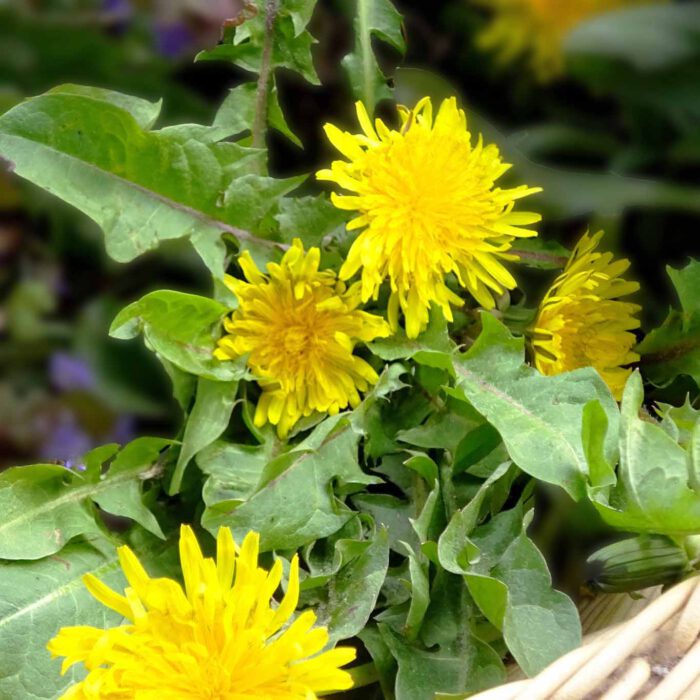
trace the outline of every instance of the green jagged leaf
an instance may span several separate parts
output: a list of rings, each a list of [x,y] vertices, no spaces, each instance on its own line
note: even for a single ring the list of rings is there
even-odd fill
[[[155,107],[134,98],[92,89],[67,86],[23,102],[0,117],[0,155],[13,163],[15,172],[82,211],[104,230],[108,254],[124,263],[155,247],[163,240],[188,236],[214,275],[223,276],[225,250],[220,236],[227,232],[244,245],[266,246],[272,252],[276,244],[254,239],[249,232],[237,227],[250,223],[251,183],[247,178],[238,183],[237,178],[259,167],[264,152],[221,141],[231,132],[224,128],[187,125],[151,131],[144,127],[153,120]],[[264,187],[255,199],[257,216],[275,206]]]
[[[470,633],[465,620],[462,634],[451,642],[428,650],[418,642],[411,644],[386,624],[379,624],[382,639],[396,660],[398,667],[395,684],[395,696],[401,700],[433,700],[436,693],[456,693],[481,690],[501,682],[504,676],[502,664],[497,654],[486,644]]]
[[[581,641],[581,630],[577,609],[569,597],[551,588],[551,579],[545,560],[527,536],[525,529],[529,519],[523,517],[521,507],[498,514],[486,524],[479,527],[472,533],[471,540],[480,553],[478,560],[470,563],[465,578],[470,592],[476,603],[490,622],[503,632],[504,640],[521,668],[530,676],[535,675],[556,659],[579,645]]]
[[[379,523],[388,530],[389,538],[389,543],[392,550],[405,556],[405,549],[402,543],[407,543],[414,548],[418,548],[420,543],[410,522],[411,517],[415,515],[414,507],[407,501],[388,494],[360,493],[352,497],[353,506],[361,512],[371,515],[375,522]]]
[[[363,543],[363,551],[340,569],[324,587],[322,600],[317,609],[319,624],[329,627],[329,644],[353,637],[364,628],[375,606],[385,578],[389,562],[389,542],[388,533],[385,528],[380,528],[372,541]]]
[[[8,469],[0,475],[0,507],[4,515],[0,528],[0,559],[34,560],[56,553],[71,540],[80,535],[95,537],[103,536],[101,526],[96,519],[95,502],[112,514],[131,518],[161,538],[162,532],[154,516],[143,503],[143,488],[144,480],[158,476],[160,472],[157,462],[161,451],[172,443],[168,440],[157,438],[139,438],[123,448],[103,475],[98,468],[87,469],[84,474],[56,465],[42,464]]]
[[[388,338],[377,340],[369,344],[370,350],[384,361],[395,361],[401,359],[412,359],[419,364],[438,369],[446,370],[453,374],[453,360],[452,356],[456,350],[456,346],[449,336],[447,322],[439,309],[433,307],[428,327],[416,339],[409,339],[403,329],[399,329]]]
[[[402,17],[389,0],[356,0],[356,11],[354,24],[355,36],[354,50],[343,59],[343,65],[348,73],[354,95],[358,99],[363,101],[369,113],[373,113],[376,103],[391,96],[387,80],[378,63],[372,47],[372,38],[375,37],[390,45],[402,55],[405,51],[405,42],[402,31]]]
[[[425,422],[420,425],[399,432],[396,437],[400,442],[425,449],[445,449],[454,454],[466,435],[472,431],[479,425],[484,425],[482,421],[478,421],[471,417],[465,416],[453,410],[449,406],[444,409],[434,411]]]
[[[658,386],[664,386],[680,375],[690,375],[700,387],[700,261],[692,260],[687,266],[678,270],[667,266],[667,271],[675,288],[680,301],[681,310],[672,309],[662,325],[649,333],[639,345],[637,349],[641,356],[641,366],[645,376]]]
[[[244,502],[252,497],[262,477],[266,464],[272,460],[278,447],[273,440],[261,445],[240,445],[218,440],[197,454],[196,460],[198,467],[209,477],[204,484],[202,495],[205,505],[212,506],[224,501],[231,502]]]
[[[190,460],[220,437],[227,427],[235,404],[238,385],[238,381],[226,382],[215,381],[200,378],[198,382],[195,402],[186,424],[181,449],[169,489],[171,495],[179,492],[182,482],[184,471]]]
[[[249,82],[240,85],[232,89],[222,103],[214,119],[213,126],[225,129],[233,135],[251,131],[254,120],[257,83]],[[298,138],[292,131],[287,123],[279,103],[279,98],[277,89],[274,85],[269,92],[267,117],[269,125],[285,136],[296,145],[300,147],[303,146]]]
[[[498,430],[511,458],[525,472],[539,479],[561,486],[576,500],[584,495],[588,468],[582,445],[581,430],[584,406],[593,399],[599,399],[614,430],[617,424],[616,404],[604,382],[591,367],[547,378],[524,363],[524,341],[513,337],[504,326],[488,313],[481,313],[483,331],[468,352],[456,358],[455,367],[457,378],[455,396],[465,398]],[[612,458],[617,447],[612,437],[606,441],[606,453]]]
[[[394,682],[397,669],[396,662],[389,648],[384,641],[376,625],[369,623],[358,635],[371,657],[379,677],[382,695],[385,700],[395,700],[394,687]]]
[[[91,596],[80,578],[87,573],[93,574],[110,586],[122,590],[128,585],[120,569],[116,549],[111,541],[101,538],[92,543],[77,541],[69,544],[57,555],[33,561],[0,561],[0,698],[34,700],[54,700],[81,678],[81,666],[74,666],[64,676],[60,675],[61,659],[51,659],[46,647],[47,642],[64,626],[87,625],[101,628],[120,624],[120,617]],[[130,536],[129,542],[150,574],[154,576],[177,575],[177,548],[172,541],[163,542],[137,531]]]
[[[487,496],[492,485],[506,473],[510,467],[510,462],[504,462],[483,483],[468,504],[463,508],[455,512],[440,536],[438,542],[438,556],[440,564],[449,572],[456,574],[466,574],[469,570],[470,565],[478,561],[480,552],[476,544],[471,540],[470,536],[479,523],[481,508]]]
[[[358,463],[358,433],[353,430],[346,417],[339,415],[327,419],[318,425],[308,438],[289,451],[266,464],[257,491],[245,502],[235,499],[209,504],[205,510],[202,519],[204,527],[215,533],[222,524],[231,527],[237,539],[250,530],[261,532],[260,550],[295,549],[332,534],[356,515],[337,498],[331,484],[335,480],[339,486],[376,484],[377,478],[364,474]]]
[[[691,444],[696,426],[700,417],[700,410],[696,409],[692,404],[689,395],[687,395],[682,406],[676,407],[668,404],[660,403],[656,405],[656,411],[661,420],[660,426],[665,429],[682,447],[686,448]]]
[[[605,521],[613,526],[627,531],[677,535],[688,535],[700,533],[700,493],[697,482],[698,464],[693,448],[700,423],[696,423],[688,452],[660,425],[639,415],[643,400],[643,386],[639,372],[630,375],[624,392],[619,421],[619,462],[616,473],[617,483],[600,489],[593,482],[589,487],[589,497]],[[603,438],[591,430],[588,436],[584,436],[588,443]],[[608,436],[618,438],[617,430],[608,430]],[[605,425],[599,425],[596,432],[605,431]]]
[[[286,3],[280,3],[282,11],[278,13],[274,25],[270,63],[271,69],[284,68],[297,72],[313,85],[320,84],[313,62],[311,48],[316,41],[307,30],[296,31],[304,15],[292,10],[293,14],[285,12]],[[257,0],[259,10],[256,16],[238,27],[232,35],[225,37],[225,41],[212,49],[200,52],[196,57],[196,61],[229,61],[250,72],[260,73],[265,41],[265,0]]]
[[[404,552],[408,558],[408,565],[410,598],[407,612],[401,628],[402,633],[409,642],[417,639],[430,602],[429,562],[425,556],[421,553],[416,554],[407,544]]]
[[[700,51],[700,10],[692,3],[684,4],[662,3],[654,5],[634,7],[593,17],[576,25],[566,38],[564,48],[568,55],[600,56],[624,62],[641,71],[654,71],[672,66],[697,56]]]
[[[146,343],[155,352],[180,369],[208,380],[230,382],[243,378],[246,372],[244,362],[221,361],[214,358],[213,354],[220,331],[221,320],[229,311],[228,307],[215,300],[195,295],[165,290],[160,290],[146,295],[123,309],[114,320],[110,329],[110,335],[115,338],[130,339],[142,332]]]

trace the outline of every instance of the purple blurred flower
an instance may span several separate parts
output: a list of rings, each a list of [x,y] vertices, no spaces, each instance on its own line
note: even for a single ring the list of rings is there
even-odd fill
[[[136,421],[134,416],[124,414],[117,417],[117,419],[105,441],[106,443],[115,442],[124,445],[134,439],[136,435]]]
[[[58,416],[57,422],[48,429],[46,437],[39,451],[39,457],[44,460],[51,461],[60,461],[80,470],[83,465],[78,463],[78,459],[92,448],[92,439],[82,427],[78,425],[75,415],[70,410],[62,410]]]
[[[181,56],[189,50],[194,40],[194,36],[188,27],[184,22],[157,23],[155,29],[157,50],[162,55],[168,58],[177,58]]]
[[[58,390],[62,392],[81,390],[92,390],[95,386],[95,377],[89,365],[81,358],[62,352],[56,352],[50,357],[49,366],[49,375],[51,384]]]

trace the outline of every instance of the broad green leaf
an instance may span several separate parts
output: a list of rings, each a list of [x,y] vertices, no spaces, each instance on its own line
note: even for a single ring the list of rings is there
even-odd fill
[[[227,382],[213,381],[201,377],[198,382],[195,402],[186,424],[181,449],[169,489],[170,494],[179,493],[185,468],[193,457],[220,437],[227,427],[235,404],[238,385],[238,381]]]
[[[356,12],[354,24],[355,36],[354,50],[343,59],[343,65],[348,73],[355,98],[363,101],[371,116],[377,103],[391,94],[385,77],[378,63],[372,47],[372,36],[389,44],[401,54],[405,51],[405,42],[402,32],[402,17],[389,0],[356,0]]]
[[[319,623],[329,628],[329,644],[353,637],[364,628],[374,608],[386,575],[389,559],[388,533],[385,528],[380,528],[371,542],[365,543],[364,551],[339,570],[324,588],[324,600],[317,609]]]
[[[470,592],[479,607],[493,625],[502,630],[505,642],[521,668],[530,676],[537,674],[550,663],[581,643],[581,630],[577,611],[573,603],[566,595],[552,589],[550,575],[545,560],[526,534],[521,508],[517,508],[499,514],[486,524],[479,527],[471,535],[472,541],[482,554],[479,560],[471,565],[465,577]]]
[[[129,113],[140,127],[145,130],[153,128],[161,112],[162,100],[154,103],[138,97],[106,89],[73,84],[64,84],[49,90],[47,94],[73,95],[111,104]]]
[[[157,246],[160,241],[188,236],[215,276],[223,276],[225,250],[220,239],[225,232],[242,242],[266,245],[272,251],[276,245],[255,240],[249,232],[239,229],[238,217],[248,209],[249,195],[244,209],[237,200],[236,178],[259,166],[261,152],[220,140],[228,135],[227,129],[189,125],[149,132],[143,125],[152,121],[153,115],[143,104],[130,97],[70,86],[25,101],[0,117],[0,156],[12,162],[15,172],[79,209],[104,229],[108,253],[116,260],[126,262]]]
[[[344,230],[345,214],[334,206],[326,196],[320,195],[314,197],[298,197],[282,199],[279,203],[279,213],[274,216],[279,225],[279,234],[280,240],[286,243],[291,243],[294,238],[300,238],[307,249],[312,246],[323,247],[325,238],[336,231]]]
[[[692,260],[686,267],[678,270],[667,266],[667,271],[674,285],[681,304],[681,310],[672,309],[662,325],[649,333],[639,345],[637,349],[641,356],[641,367],[643,372],[655,385],[664,386],[680,375],[690,375],[700,386],[700,262]]]
[[[104,475],[93,469],[81,474],[56,465],[44,464],[11,468],[0,474],[0,509],[4,513],[0,527],[0,559],[18,559],[33,560],[56,553],[73,538],[82,535],[94,537],[101,535],[101,528],[97,521],[93,501],[109,512],[131,518],[156,534],[162,536],[158,523],[142,503],[142,492],[144,480],[158,476],[160,471],[157,462],[159,452],[172,442],[157,438],[139,438],[125,447]]]
[[[629,378],[622,400],[619,435],[619,463],[617,469],[617,484],[607,488],[589,488],[589,497],[606,522],[623,530],[674,535],[690,535],[700,533],[700,493],[693,487],[697,485],[698,465],[691,446],[690,454],[659,424],[640,415],[643,399],[643,385],[639,373],[635,372]],[[589,441],[600,438],[594,434],[588,437]]]
[[[547,378],[524,363],[523,340],[514,338],[491,314],[482,313],[483,331],[469,351],[455,360],[457,396],[461,393],[499,432],[511,458],[524,471],[534,477],[561,486],[576,500],[585,493],[585,480],[588,470],[581,439],[581,429],[584,406],[593,399],[599,399],[614,430],[617,424],[616,405],[606,385],[591,367]],[[615,451],[615,441],[611,438],[606,441],[606,454],[612,457]]]
[[[237,539],[250,530],[261,532],[261,550],[284,549],[295,549],[335,532],[356,515],[334,495],[332,483],[364,485],[376,482],[376,478],[364,474],[359,466],[357,453],[359,436],[350,426],[344,416],[336,416],[321,423],[307,439],[288,452],[266,464],[257,492],[242,504],[240,500],[227,500],[208,505],[202,517],[203,526],[214,534],[222,524],[231,527]]]
[[[207,379],[226,382],[236,381],[246,375],[243,362],[221,361],[214,358],[213,354],[220,331],[220,322],[229,311],[225,305],[212,299],[173,291],[161,290],[149,294],[123,309],[114,320],[110,329],[110,335],[115,338],[130,339],[142,332],[147,345],[155,352],[180,369]]]
[[[81,679],[80,665],[75,666],[64,675],[60,675],[61,659],[51,659],[45,645],[63,626],[88,625],[100,628],[120,624],[120,617],[91,596],[82,582],[82,575],[91,573],[116,589],[123,590],[127,585],[119,566],[116,550],[112,542],[101,538],[92,544],[80,541],[69,544],[57,555],[34,561],[0,562],[0,697],[11,700],[53,700],[61,696],[71,684]],[[172,542],[164,542],[136,533],[129,542],[150,574],[154,576],[175,575],[177,552]]]

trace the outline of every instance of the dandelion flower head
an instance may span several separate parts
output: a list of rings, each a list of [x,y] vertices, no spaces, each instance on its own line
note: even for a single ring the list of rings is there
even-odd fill
[[[228,528],[218,530],[216,561],[203,556],[192,529],[182,526],[179,548],[185,587],[169,578],[151,578],[128,546],[118,548],[119,560],[129,585],[122,596],[88,573],[83,580],[94,597],[127,619],[124,625],[107,629],[84,626],[62,628],[48,646],[53,655],[64,657],[62,672],[81,661],[88,672],[86,679],[70,687],[60,700],[241,700],[257,698],[277,698],[281,700],[315,700],[318,693],[348,689],[352,684],[350,674],[340,668],[354,659],[354,649],[341,647],[321,652],[328,641],[327,629],[315,625],[315,613],[306,610],[290,622],[299,599],[299,570],[297,557],[292,560],[287,591],[278,606],[270,603],[282,577],[282,565],[279,559],[269,572],[258,566],[259,535],[249,532],[238,549]]]
[[[393,131],[380,119],[372,123],[362,103],[356,105],[362,134],[350,134],[329,123],[324,127],[329,140],[347,160],[335,160],[330,168],[316,173],[319,179],[333,182],[349,194],[332,193],[332,200],[337,208],[358,212],[347,229],[361,229],[340,271],[341,279],[350,279],[361,267],[362,299],[376,298],[384,279],[390,279],[389,322],[396,328],[399,308],[404,312],[407,336],[414,339],[427,325],[431,303],[439,306],[448,321],[452,320],[451,305],[462,306],[463,300],[447,285],[446,276],[453,272],[457,282],[485,308],[494,307],[494,298],[517,284],[502,262],[518,258],[508,252],[514,238],[536,236],[535,232],[525,227],[540,220],[539,214],[513,211],[517,200],[540,190],[524,186],[500,190],[494,183],[511,167],[503,162],[496,145],[484,145],[481,138],[473,144],[464,113],[453,98],[444,100],[435,116],[430,98],[425,98],[413,109],[399,108],[401,128]]]
[[[226,282],[237,298],[239,306],[224,323],[225,332],[214,355],[222,361],[248,355],[248,365],[263,390],[257,406],[254,420],[258,428],[268,422],[276,426],[281,437],[285,437],[301,417],[317,412],[334,414],[348,406],[355,407],[360,403],[360,395],[378,380],[375,370],[364,360],[353,353],[357,341],[367,342],[390,335],[390,328],[382,318],[358,309],[361,302],[359,285],[346,286],[332,270],[319,271],[320,250],[312,247],[307,253],[299,240],[295,240],[280,262],[267,264],[267,274],[262,274],[246,251],[239,258],[245,281],[227,275]]]
[[[612,253],[602,253],[596,250],[603,235],[602,231],[593,235],[585,234],[575,248],[564,271],[555,281],[540,306],[532,335],[532,346],[536,368],[545,375],[552,375],[587,366],[593,366],[608,385],[616,399],[620,400],[626,380],[632,370],[625,366],[638,361],[639,355],[632,350],[638,341],[632,331],[641,325],[635,316],[641,308],[637,305],[619,299],[640,289],[638,283],[621,278],[631,264],[625,259],[614,261]]]

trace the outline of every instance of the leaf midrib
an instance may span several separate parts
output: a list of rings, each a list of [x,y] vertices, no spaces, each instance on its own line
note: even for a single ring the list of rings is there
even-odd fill
[[[18,618],[31,613],[41,608],[50,604],[57,599],[69,594],[75,589],[83,586],[83,576],[88,573],[91,573],[99,578],[101,576],[119,568],[119,563],[116,552],[110,561],[105,562],[94,568],[84,572],[60,586],[55,590],[28,604],[16,610],[10,614],[0,619],[0,630]]]
[[[17,141],[21,144],[30,144],[66,159],[85,168],[117,181],[129,188],[174,210],[179,211],[201,222],[203,225],[218,229],[223,233],[229,233],[240,241],[254,242],[255,244],[269,247],[283,249],[288,247],[287,245],[258,237],[247,231],[213,218],[205,213],[121,176],[107,169],[44,143],[22,136],[0,131],[0,142],[3,138],[13,141]],[[23,166],[18,167],[14,161],[10,161],[15,168],[18,175],[22,176]],[[53,188],[46,187],[47,191],[55,194]],[[78,205],[72,205],[79,209]]]
[[[97,494],[115,485],[133,480],[148,472],[153,465],[149,463],[128,471],[123,472],[112,477],[108,474],[106,479],[93,484],[89,484],[72,489],[57,498],[47,501],[36,507],[25,511],[13,519],[0,524],[0,537],[7,528],[11,530],[32,520],[38,515],[43,515],[72,502],[79,502],[92,495]]]
[[[554,439],[558,443],[563,443],[566,449],[570,454],[577,468],[576,472],[582,476],[586,473],[578,455],[571,444],[564,437],[561,433],[553,429],[551,425],[532,412],[525,406],[514,398],[483,379],[475,373],[465,368],[458,363],[455,363],[456,371],[466,379],[476,382],[483,390],[487,392],[510,405],[519,412],[535,422],[540,428]],[[574,479],[567,479],[566,482],[572,482]]]

